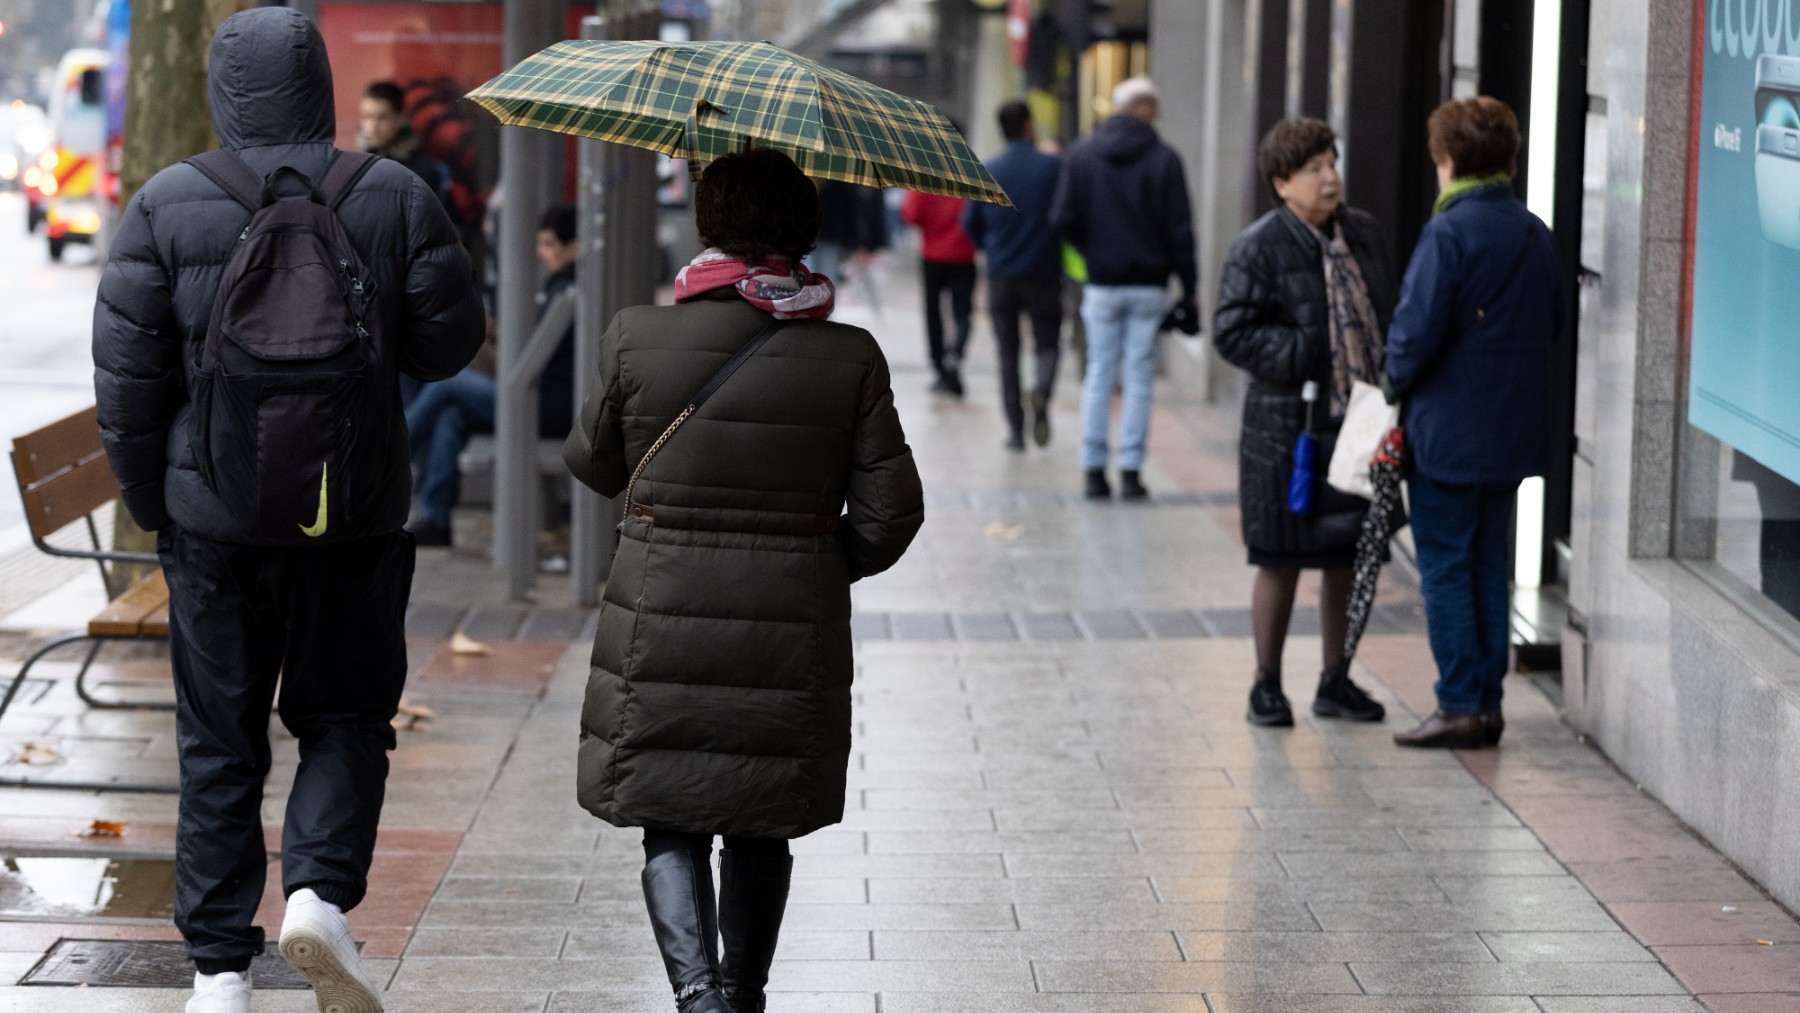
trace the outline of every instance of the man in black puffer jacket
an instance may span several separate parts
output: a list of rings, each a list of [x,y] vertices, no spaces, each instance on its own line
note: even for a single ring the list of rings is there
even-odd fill
[[[289,914],[283,930],[283,954],[291,931],[324,959],[304,967],[321,993],[352,997],[345,1009],[380,1009],[349,945],[341,913],[363,898],[394,737],[391,725],[407,670],[403,624],[413,565],[413,545],[402,529],[409,506],[409,454],[398,394],[398,374],[434,381],[454,374],[470,360],[483,339],[483,310],[458,236],[432,190],[398,162],[373,163],[337,211],[373,285],[373,387],[393,398],[390,426],[380,435],[388,466],[379,485],[343,491],[375,518],[375,536],[298,548],[256,544],[254,518],[235,516],[197,470],[190,375],[222,275],[251,213],[192,165],[176,163],[151,179],[125,209],[100,286],[94,328],[98,417],[125,505],[139,525],[155,532],[170,592],[170,638],[175,676],[182,790],[178,829],[176,918],[198,970],[194,1010],[248,1010],[247,969],[264,941],[252,921],[263,892],[265,860],[260,802],[272,760],[266,727],[280,674],[282,721],[299,741],[300,759],[285,820],[282,859]],[[217,138],[260,176],[288,167],[318,182],[336,154],[331,76],[323,41],[306,16],[284,8],[260,8],[233,15],[215,36],[209,60],[209,100]]]

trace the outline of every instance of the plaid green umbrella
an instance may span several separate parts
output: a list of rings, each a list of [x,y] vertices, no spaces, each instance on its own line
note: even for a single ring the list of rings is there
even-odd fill
[[[526,126],[644,148],[699,164],[750,146],[779,149],[811,176],[879,187],[896,187],[1011,206],[1010,200],[945,116],[935,108],[765,43],[578,40],[555,44],[475,89],[469,96],[508,125]]]

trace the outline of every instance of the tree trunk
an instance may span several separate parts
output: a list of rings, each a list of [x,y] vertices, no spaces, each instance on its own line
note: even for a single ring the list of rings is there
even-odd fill
[[[122,209],[151,176],[163,168],[216,146],[206,95],[206,62],[213,35],[221,23],[236,12],[256,6],[255,0],[137,0],[133,3],[119,200]],[[122,507],[115,512],[114,547],[126,551],[154,551],[154,537],[138,529]],[[149,572],[149,568],[132,566],[119,570],[114,589],[126,587]]]

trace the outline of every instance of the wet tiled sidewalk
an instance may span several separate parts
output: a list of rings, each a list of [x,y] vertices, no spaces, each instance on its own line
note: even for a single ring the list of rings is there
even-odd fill
[[[983,333],[966,404],[930,400],[914,334],[895,325],[889,345],[901,407],[934,501],[917,548],[890,574],[858,587],[857,741],[844,823],[799,841],[794,896],[770,988],[776,1013],[1668,1013],[1800,1011],[1800,926],[1563,727],[1548,700],[1522,682],[1510,686],[1505,746],[1467,755],[1396,750],[1389,733],[1430,704],[1431,671],[1414,596],[1402,575],[1390,580],[1356,673],[1394,712],[1385,726],[1345,726],[1304,717],[1319,648],[1312,616],[1301,614],[1288,658],[1288,689],[1303,717],[1292,731],[1250,729],[1242,715],[1252,658],[1245,620],[1249,578],[1236,537],[1229,409],[1165,403],[1158,408],[1149,475],[1155,505],[1094,505],[1075,499],[1074,388],[1065,381],[1051,450],[1005,454]],[[535,1013],[673,1009],[638,895],[639,835],[601,825],[573,804],[574,735],[587,655],[564,588],[548,580],[533,611],[499,602],[492,572],[476,555],[434,552],[422,560],[409,701],[435,712],[401,736],[371,901],[352,916],[396,1011]],[[172,797],[0,791],[0,837],[19,855],[78,847],[114,855],[168,853]],[[84,712],[57,680],[0,724],[0,744],[54,740],[76,761],[166,770],[172,756],[168,715]],[[58,937],[173,938],[165,925],[0,921],[0,1011],[179,1011],[180,990],[10,988]],[[265,818],[274,830],[296,756],[281,739]],[[99,817],[129,823],[119,841],[77,842],[69,834]],[[490,637],[487,657],[451,655],[444,639],[456,628]],[[305,993],[259,992],[256,1010],[312,1010]]]

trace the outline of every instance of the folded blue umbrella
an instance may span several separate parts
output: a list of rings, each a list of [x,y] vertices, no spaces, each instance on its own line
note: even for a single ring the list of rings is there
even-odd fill
[[[1317,441],[1312,431],[1314,406],[1317,396],[1317,383],[1309,380],[1302,387],[1302,398],[1306,405],[1306,424],[1297,439],[1294,451],[1294,463],[1288,490],[1288,507],[1291,513],[1304,516],[1312,512],[1314,487],[1316,483]]]

